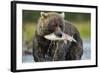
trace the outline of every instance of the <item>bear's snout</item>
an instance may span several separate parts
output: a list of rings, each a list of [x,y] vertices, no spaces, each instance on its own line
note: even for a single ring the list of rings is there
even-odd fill
[[[58,26],[55,31],[54,34],[58,37],[62,37],[62,32],[60,27]]]
[[[62,37],[62,33],[60,32],[55,32],[54,34],[58,37]]]

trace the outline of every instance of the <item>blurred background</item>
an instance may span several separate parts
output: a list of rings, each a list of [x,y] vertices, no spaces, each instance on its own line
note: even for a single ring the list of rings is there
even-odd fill
[[[22,27],[22,45],[23,43],[22,48],[22,62],[34,62],[32,55],[32,41],[35,33],[36,27],[38,20],[39,16],[40,18],[40,13],[41,11],[24,10],[23,10],[22,13],[23,14],[22,17],[22,22],[23,20]],[[79,13],[73,12],[65,12],[65,20],[67,20],[74,24],[74,26],[76,26],[80,33],[81,37],[83,41],[84,52],[82,57],[82,61],[83,60],[91,59],[91,14],[89,13],[81,13],[77,12]],[[62,12],[57,12],[60,13]],[[44,12],[46,12],[45,10]]]

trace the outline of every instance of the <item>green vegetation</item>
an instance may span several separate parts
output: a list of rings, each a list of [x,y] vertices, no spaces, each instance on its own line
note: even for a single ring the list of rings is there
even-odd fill
[[[86,39],[87,37],[87,39],[90,38],[91,34],[91,28],[89,27],[91,27],[89,23],[87,22],[83,22],[85,23],[77,23],[77,25],[75,25],[79,31],[82,38]]]
[[[29,41],[33,39],[34,33],[35,35],[36,25],[33,23],[28,23],[24,25],[23,30],[23,36],[27,42],[28,41]]]

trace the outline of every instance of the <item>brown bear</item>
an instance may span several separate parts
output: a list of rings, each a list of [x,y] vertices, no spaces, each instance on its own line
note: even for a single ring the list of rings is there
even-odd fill
[[[46,12],[41,12],[41,15],[38,21],[36,30],[34,39],[33,40],[33,56],[35,61],[37,62],[52,61],[57,61],[72,60],[80,60],[83,53],[83,43],[78,30],[77,29],[73,24],[65,20],[64,19],[64,13],[49,12],[45,13]]]

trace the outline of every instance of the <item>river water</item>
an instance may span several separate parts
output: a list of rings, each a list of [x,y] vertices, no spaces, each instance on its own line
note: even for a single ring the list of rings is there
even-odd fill
[[[89,40],[83,40],[83,53],[82,60],[86,60],[91,59],[91,44]],[[32,55],[23,55],[22,57],[22,61],[23,63],[28,62],[34,62],[33,57]]]

